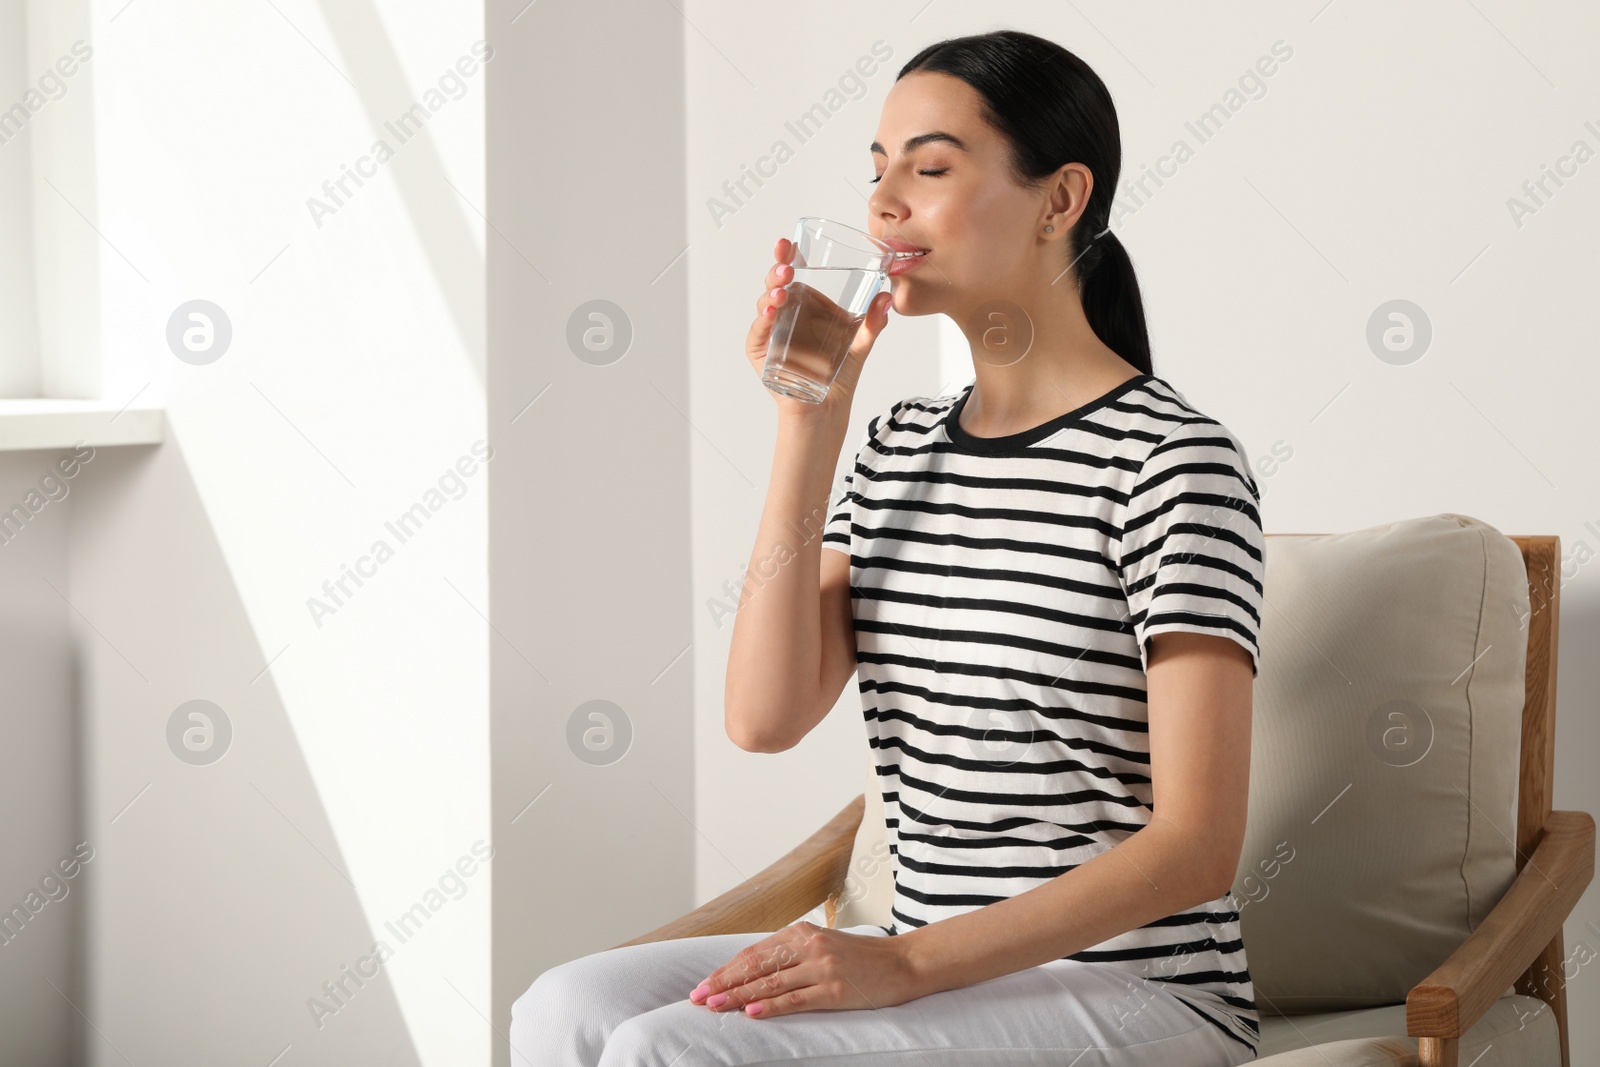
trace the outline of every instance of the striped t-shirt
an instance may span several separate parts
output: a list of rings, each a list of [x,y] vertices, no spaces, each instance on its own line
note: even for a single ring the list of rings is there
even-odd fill
[[[1149,755],[1146,639],[1159,632],[1194,631],[1228,636],[1248,650],[1256,669],[1265,549],[1257,489],[1237,439],[1221,424],[1197,411],[1164,379],[1142,373],[1085,405],[1028,431],[989,439],[970,436],[957,421],[971,386],[936,398],[912,397],[874,419],[825,526],[823,544],[851,555],[850,582],[860,690],[868,737],[882,787],[894,880],[891,935],[1021,894],[1111,848],[1150,821],[1153,802]],[[1197,908],[1156,921],[1065,958],[1111,964],[1161,986],[1231,1037],[1255,1050],[1259,1019],[1241,935],[1237,901],[1231,891]],[[1139,1009],[1144,986],[1131,979],[1127,1015]]]

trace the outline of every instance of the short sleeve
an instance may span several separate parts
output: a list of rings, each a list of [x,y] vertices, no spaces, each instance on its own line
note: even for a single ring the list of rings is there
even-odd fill
[[[845,475],[843,487],[832,501],[829,517],[824,528],[823,541],[823,548],[831,547],[848,554],[851,546],[851,530],[853,518],[854,492],[854,473],[853,469]]]
[[[842,487],[833,498],[824,530],[822,544],[825,549],[830,547],[847,554],[851,552],[851,533],[854,520],[854,510],[857,498],[856,475],[863,471],[871,455],[871,447],[882,418],[881,414],[873,418],[869,423],[864,440],[855,455],[842,483]]]
[[[1259,636],[1263,595],[1265,539],[1259,512],[1259,494],[1236,438],[1213,419],[1181,423],[1148,454],[1131,489],[1122,524],[1119,568],[1142,666],[1148,669],[1148,640],[1157,633],[1183,631],[1218,634],[1233,639],[1250,653],[1253,677],[1259,671]]]

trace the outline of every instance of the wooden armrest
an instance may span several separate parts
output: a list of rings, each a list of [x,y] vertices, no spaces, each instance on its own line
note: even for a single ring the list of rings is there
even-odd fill
[[[1460,1038],[1523,973],[1562,930],[1564,922],[1594,874],[1595,822],[1586,811],[1555,811],[1549,816],[1533,853],[1508,890],[1481,923],[1439,967],[1411,990],[1406,999],[1407,1034],[1417,1038]]]
[[[781,929],[839,892],[843,886],[853,844],[865,807],[865,794],[859,794],[818,831],[760,873],[687,914],[617,947],[687,937]]]

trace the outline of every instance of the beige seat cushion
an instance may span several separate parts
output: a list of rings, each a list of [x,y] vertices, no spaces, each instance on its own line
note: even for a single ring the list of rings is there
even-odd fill
[[[1405,1007],[1401,1004],[1386,1007],[1288,1017],[1263,1017],[1258,1058],[1251,1063],[1260,1067],[1416,1067],[1418,1042],[1406,1036]],[[1458,1063],[1475,1067],[1559,1067],[1561,1062],[1559,1028],[1551,1009],[1536,997],[1509,994],[1494,1003],[1462,1039]]]
[[[1255,681],[1249,826],[1235,885],[1251,973],[1262,1016],[1395,1005],[1474,930],[1514,878],[1515,805],[1529,599],[1524,565],[1517,545],[1477,518],[1446,513],[1332,535],[1268,535],[1260,673]],[[869,755],[865,783],[867,813],[857,834],[845,896],[834,925],[888,924],[893,885],[881,795]]]

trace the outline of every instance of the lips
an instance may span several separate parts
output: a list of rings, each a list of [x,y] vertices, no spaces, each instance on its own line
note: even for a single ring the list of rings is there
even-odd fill
[[[917,254],[897,254],[896,258],[891,262],[887,269],[887,274],[892,277],[899,275],[916,268],[928,255],[928,251],[922,251]]]
[[[896,252],[896,260],[904,259],[930,250],[904,241],[892,238],[880,238],[887,245]]]

